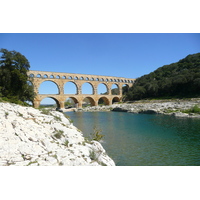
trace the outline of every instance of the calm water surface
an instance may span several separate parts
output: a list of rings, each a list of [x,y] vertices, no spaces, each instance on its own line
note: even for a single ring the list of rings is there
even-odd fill
[[[84,136],[88,137],[95,127],[102,130],[102,134],[105,135],[101,143],[109,155],[115,162],[119,166],[200,166],[200,119],[176,118],[172,116],[141,114],[135,114],[119,112],[71,112],[66,114],[71,117],[75,126],[82,130]]]

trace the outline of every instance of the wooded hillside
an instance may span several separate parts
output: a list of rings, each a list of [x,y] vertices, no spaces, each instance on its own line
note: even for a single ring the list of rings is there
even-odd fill
[[[133,86],[126,95],[126,100],[137,100],[147,98],[179,98],[196,97],[200,97],[200,53],[196,53],[198,54],[189,55],[185,58],[175,63],[169,65],[165,65],[159,68],[153,72],[147,75],[145,75],[137,79]]]

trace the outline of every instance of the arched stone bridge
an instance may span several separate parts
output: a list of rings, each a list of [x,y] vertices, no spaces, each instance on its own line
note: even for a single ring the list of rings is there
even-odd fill
[[[28,72],[29,80],[32,82],[36,96],[33,102],[34,107],[37,108],[39,107],[40,103],[43,99],[48,97],[53,99],[56,101],[58,108],[64,109],[64,104],[67,98],[72,98],[78,108],[81,108],[85,98],[89,100],[92,106],[98,105],[98,102],[101,97],[106,105],[110,105],[114,102],[118,102],[122,101],[122,87],[125,85],[131,87],[136,79],[130,79],[126,78],[109,76],[89,75],[82,74],[64,73],[55,72],[35,71],[31,70]],[[59,93],[57,94],[39,94],[39,86],[45,81],[52,81],[57,85]],[[73,82],[76,86],[77,90],[77,94],[64,94],[64,85],[68,82]],[[82,86],[84,83],[88,83],[92,86],[93,92],[92,94],[82,94]],[[107,89],[107,94],[98,94],[97,89],[99,84],[104,84]],[[117,95],[112,95],[111,88],[114,83],[117,86],[119,91]]]

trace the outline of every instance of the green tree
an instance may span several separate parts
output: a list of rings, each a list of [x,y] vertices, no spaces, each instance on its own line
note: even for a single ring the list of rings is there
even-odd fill
[[[122,94],[124,95],[128,92],[129,88],[129,86],[127,85],[125,86],[123,86],[122,89]]]
[[[27,73],[30,67],[30,65],[28,61],[25,56],[24,56],[18,52],[14,51],[9,51],[6,49],[1,49],[0,52],[0,90],[1,96],[6,97],[12,101],[10,102],[18,103],[18,101],[22,101],[23,102],[28,101],[32,101],[34,98],[34,93],[33,86],[28,83],[28,78]]]

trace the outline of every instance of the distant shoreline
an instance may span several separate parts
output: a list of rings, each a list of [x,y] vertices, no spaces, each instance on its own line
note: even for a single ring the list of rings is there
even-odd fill
[[[129,103],[114,104],[109,106],[98,106],[88,107],[81,109],[75,111],[86,112],[96,112],[109,111],[126,112],[138,114],[159,114],[172,115],[178,117],[200,118],[200,112],[198,113],[194,113],[189,111],[195,106],[200,109],[200,98],[194,98],[192,99],[188,99],[182,100],[184,99],[179,99],[167,100],[169,99],[163,100],[141,100]]]

